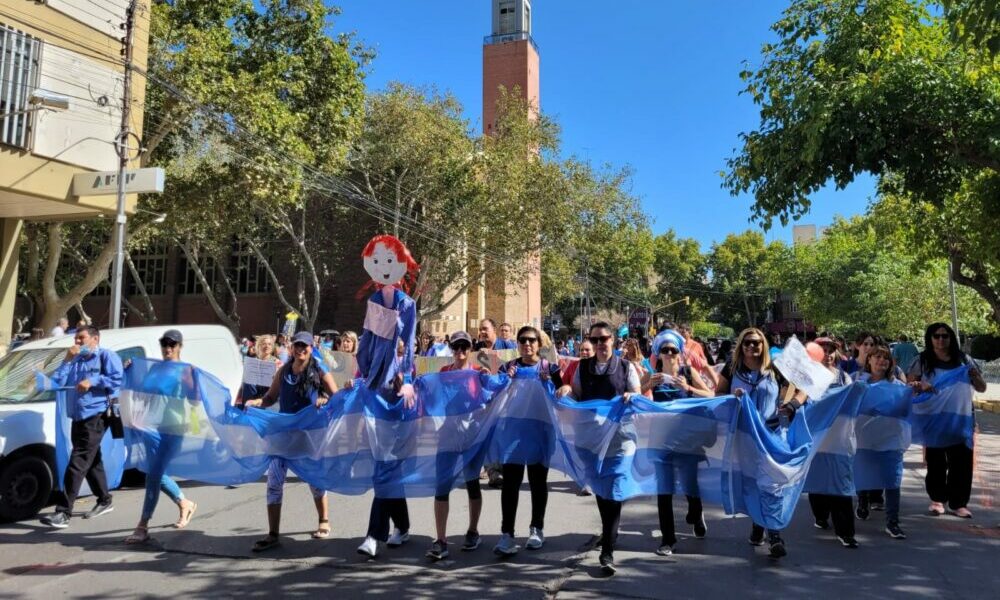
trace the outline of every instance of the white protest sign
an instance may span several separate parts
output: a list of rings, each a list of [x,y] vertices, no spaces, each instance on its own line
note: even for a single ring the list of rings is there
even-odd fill
[[[277,368],[276,362],[270,361],[265,361],[251,357],[244,357],[243,366],[243,383],[264,387],[269,387],[273,381]]]
[[[805,347],[793,336],[787,342],[781,354],[774,359],[774,364],[784,377],[798,388],[804,391],[811,400],[819,400],[835,379],[834,374],[821,364],[813,360],[808,354]]]

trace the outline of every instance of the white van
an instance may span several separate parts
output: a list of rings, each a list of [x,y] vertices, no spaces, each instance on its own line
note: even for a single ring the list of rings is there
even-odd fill
[[[33,342],[19,346],[0,360],[0,521],[11,521],[29,518],[46,506],[54,486],[55,460],[55,393],[36,391],[34,371],[38,369],[50,375],[61,363],[74,340],[72,334]],[[233,335],[228,329],[217,325],[163,325],[101,331],[100,346],[116,351],[123,360],[140,357],[161,358],[159,339],[168,328],[180,330],[184,338],[181,360],[209,372],[225,384],[235,399],[242,377],[242,358]]]

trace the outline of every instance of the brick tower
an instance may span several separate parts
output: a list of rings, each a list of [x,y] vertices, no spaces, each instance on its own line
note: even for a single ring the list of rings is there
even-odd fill
[[[540,108],[539,53],[532,37],[531,4],[530,0],[492,0],[492,35],[485,37],[483,49],[483,120],[484,134],[489,135],[493,133],[497,104],[501,87],[511,92],[518,88],[535,113]],[[470,328],[478,325],[478,320],[488,316],[500,322],[507,321],[516,326],[530,324],[541,327],[541,283],[538,257],[525,257],[532,265],[529,275],[523,279],[497,274],[486,277],[484,282],[471,288],[468,301],[468,319]]]

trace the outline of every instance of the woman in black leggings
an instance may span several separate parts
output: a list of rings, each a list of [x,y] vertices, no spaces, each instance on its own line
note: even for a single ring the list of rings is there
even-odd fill
[[[514,527],[520,491],[520,486],[524,479],[525,465],[516,463],[503,463],[502,468],[503,481],[501,495],[502,515],[501,538],[494,549],[494,553],[500,556],[512,556],[520,550],[514,539]],[[537,329],[531,326],[524,326],[517,331],[517,340],[520,357],[504,365],[507,374],[512,377],[519,371],[530,370],[537,371],[540,378],[544,380],[551,380],[557,389],[562,386],[558,364],[552,364],[542,359],[539,354],[541,336]],[[532,503],[532,516],[528,539],[525,545],[526,549],[540,549],[544,543],[544,517],[548,496],[547,481],[548,467],[541,463],[527,464],[527,470]]]

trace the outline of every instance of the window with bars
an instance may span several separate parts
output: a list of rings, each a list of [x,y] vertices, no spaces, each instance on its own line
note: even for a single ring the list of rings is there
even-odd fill
[[[166,290],[166,279],[168,259],[168,250],[166,245],[158,245],[131,254],[132,261],[139,278],[147,294],[151,296],[164,294]],[[130,269],[127,278],[128,285],[126,295],[139,295],[139,288]]]
[[[185,255],[181,261],[182,268],[181,275],[178,281],[178,293],[182,295],[187,295],[202,294],[204,290],[194,268],[193,269],[188,258]],[[199,261],[200,267],[209,286],[214,288],[216,275],[216,270],[215,261],[209,257],[202,257]]]
[[[41,40],[0,22],[0,143],[30,151],[35,111],[31,109],[30,98],[38,83],[41,47]]]
[[[235,291],[239,294],[246,294],[265,293],[271,291],[271,282],[264,264],[246,244],[239,243],[233,253],[233,261],[236,272]]]

